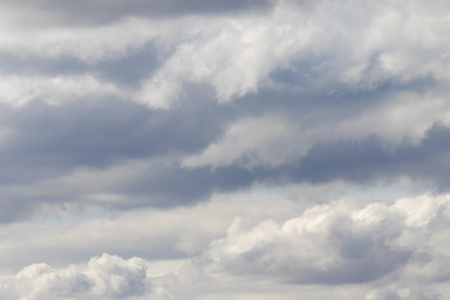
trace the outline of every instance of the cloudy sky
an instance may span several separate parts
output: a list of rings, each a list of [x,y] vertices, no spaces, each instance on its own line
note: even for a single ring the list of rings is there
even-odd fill
[[[450,2],[443,0],[315,0],[91,0],[69,1],[43,0],[0,0],[0,298],[7,300],[47,300],[92,299],[119,300],[300,299],[428,300],[450,299],[450,98]]]

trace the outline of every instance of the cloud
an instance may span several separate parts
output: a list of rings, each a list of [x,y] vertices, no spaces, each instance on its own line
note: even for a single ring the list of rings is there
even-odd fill
[[[296,143],[292,143],[296,130],[287,124],[285,119],[281,117],[267,115],[259,118],[248,118],[242,119],[231,125],[227,130],[225,135],[219,143],[210,145],[201,154],[188,157],[183,160],[181,164],[182,167],[192,168],[211,165],[211,167],[215,168],[232,164],[242,159],[244,167],[251,167],[255,165],[278,165],[290,159],[288,158],[299,156],[294,149]],[[266,128],[263,132],[261,128]]]
[[[203,1],[79,1],[63,4],[50,0],[0,2],[0,232],[4,298],[163,299],[299,299],[448,299],[448,254],[448,217],[450,116],[447,102],[449,74],[448,7],[447,1],[307,1],[287,0]],[[100,252],[152,260],[154,265],[170,260],[193,261],[172,274],[152,272],[141,259],[128,260],[106,254],[83,263]],[[16,278],[7,272],[29,265]]]
[[[242,232],[237,221],[229,228],[227,238],[214,244],[211,253],[212,260],[217,263],[218,271],[229,270],[238,274],[247,274],[275,276],[293,282],[304,284],[326,284],[361,283],[374,280],[404,265],[411,253],[390,247],[387,241],[396,238],[401,232],[401,227],[394,219],[400,217],[381,205],[370,206],[360,211],[346,212],[341,208],[330,205],[309,208],[301,217],[289,220],[279,227],[275,222],[267,221],[247,231]],[[381,218],[377,219],[377,213],[381,213]],[[358,214],[369,214],[363,217]]]
[[[145,262],[138,258],[132,258],[128,260],[107,254],[98,257],[94,257],[90,259],[87,265],[72,265],[66,268],[59,269],[55,269],[46,264],[34,264],[24,268],[13,278],[1,282],[2,287],[0,293],[3,299],[72,299],[76,298],[91,299],[136,299],[150,292],[150,286],[146,274],[147,268]]]
[[[394,152],[403,147],[416,147],[427,140],[427,134],[437,126],[448,127],[449,123],[447,102],[439,95],[426,94],[422,95],[410,93],[394,93],[388,101],[381,101],[363,109],[356,114],[349,116],[343,116],[338,107],[333,113],[327,111],[311,112],[306,116],[292,115],[288,112],[278,115],[268,114],[256,117],[243,117],[229,125],[220,140],[210,145],[200,153],[184,158],[182,162],[182,167],[191,168],[209,166],[214,169],[218,167],[236,164],[246,167],[262,166],[276,167],[297,160],[302,160],[318,146],[328,144],[329,150],[334,147],[329,144],[338,143],[364,143],[372,138],[379,140],[381,148],[386,148],[386,153]]]
[[[290,114],[268,114],[256,117],[241,117],[228,107],[203,99],[186,103],[168,111],[152,110],[125,100],[99,99],[72,102],[57,106],[36,102],[6,113],[2,121],[2,147],[3,167],[0,173],[3,187],[3,205],[9,210],[1,219],[7,221],[28,217],[39,212],[41,204],[64,205],[77,202],[80,206],[100,205],[127,208],[142,206],[168,207],[208,200],[212,193],[249,189],[256,184],[279,185],[304,182],[321,183],[344,181],[362,184],[378,181],[388,182],[407,177],[428,188],[440,191],[448,190],[446,155],[448,151],[448,126],[435,124],[417,137],[416,131],[407,126],[400,126],[399,132],[387,137],[383,132],[395,132],[375,126],[347,125],[339,127],[331,116],[328,122],[314,117],[295,119]],[[384,117],[381,113],[377,122],[383,124]],[[446,109],[432,109],[440,113]],[[444,102],[437,100],[438,108]]]
[[[250,93],[255,93],[272,82],[293,84],[303,88],[307,92],[353,91],[375,90],[387,83],[399,86],[429,78],[440,81],[448,81],[448,75],[440,59],[448,47],[445,37],[439,30],[448,21],[443,17],[430,22],[430,11],[420,9],[421,5],[408,5],[401,10],[375,2],[364,5],[354,5],[344,1],[337,4],[330,4],[326,1],[306,10],[290,5],[290,1],[282,1],[266,16],[239,16],[212,23],[199,34],[198,23],[194,22],[192,38],[178,45],[175,52],[155,75],[143,82],[142,90],[136,94],[135,99],[157,108],[168,108],[179,99],[185,83],[190,82],[199,84],[206,83],[214,88],[218,101],[223,102],[242,97]],[[424,31],[423,35],[411,34],[413,27]],[[326,4],[335,14],[324,9]],[[348,17],[341,18],[342,13]],[[208,21],[199,19],[201,23]]]
[[[98,209],[81,209],[74,204],[49,204],[39,207],[39,219],[44,220],[41,226],[32,221],[25,221],[5,224],[0,227],[1,246],[0,261],[4,269],[15,270],[33,262],[45,262],[51,265],[59,265],[67,262],[80,263],[101,252],[114,253],[123,257],[138,256],[147,260],[174,259],[185,259],[200,254],[211,241],[222,236],[236,215],[244,213],[251,222],[258,222],[269,217],[283,219],[288,215],[293,215],[302,208],[285,198],[277,196],[269,196],[262,193],[247,193],[216,195],[209,202],[204,202],[188,207],[180,207],[162,210],[137,209],[126,212],[113,210],[98,216]],[[274,200],[278,202],[277,208],[271,207]],[[102,195],[96,195],[99,202]],[[109,195],[103,195],[104,199]]]
[[[388,181],[405,176],[417,181],[418,184],[423,184],[434,190],[443,191],[447,190],[447,180],[442,174],[446,172],[448,165],[440,158],[448,156],[448,146],[445,141],[449,131],[448,127],[435,123],[425,134],[424,138],[420,144],[415,145],[406,139],[397,149],[393,150],[378,137],[369,137],[359,142],[351,141],[343,141],[335,143],[318,143],[312,148],[301,162],[298,169],[294,172],[299,180],[311,180],[315,182],[324,182],[338,178],[358,182],[363,182],[378,179]]]
[[[261,203],[259,199],[264,193],[248,197],[244,193],[227,202],[222,201],[230,195],[219,196],[213,203],[199,205],[192,209],[177,209],[168,213],[163,211],[146,214],[133,214],[104,222],[90,221],[73,231],[65,232],[66,242],[83,240],[71,237],[76,231],[97,234],[104,245],[109,232],[121,235],[121,231],[131,230],[134,238],[141,227],[156,233],[168,224],[172,227],[180,216],[179,225],[188,224],[187,234],[200,233],[216,224],[213,220],[218,218],[223,222],[209,238],[213,240],[209,245],[200,246],[192,260],[176,272],[151,275],[151,264],[139,258],[126,259],[107,254],[91,258],[87,264],[82,262],[66,267],[53,268],[46,264],[34,264],[24,268],[14,276],[4,276],[1,281],[2,298],[12,299],[24,296],[33,299],[44,297],[48,299],[94,298],[113,299],[176,299],[184,296],[193,299],[219,297],[216,299],[237,298],[257,299],[269,295],[274,299],[294,299],[299,295],[316,299],[326,299],[334,295],[338,299],[346,299],[355,294],[362,299],[438,299],[446,296],[448,292],[443,284],[448,281],[448,271],[444,266],[448,256],[445,251],[448,240],[447,228],[449,220],[448,208],[449,196],[426,194],[371,202],[369,197],[365,199],[340,198],[322,205],[300,203],[299,199],[295,202],[280,202],[285,206],[275,212],[272,206],[274,199],[270,197]],[[204,218],[196,225],[187,221],[202,213],[211,218]],[[174,228],[173,233],[184,234],[179,230]],[[192,235],[188,240],[193,241]]]
[[[281,223],[268,219],[257,224],[248,226],[238,216],[228,229],[226,237],[213,241],[201,256],[175,274],[169,275],[154,281],[157,287],[165,283],[166,291],[176,298],[181,292],[192,293],[193,297],[211,297],[220,291],[237,298],[241,296],[257,299],[263,295],[270,295],[275,299],[294,299],[299,295],[310,295],[315,299],[326,299],[335,295],[339,299],[345,299],[352,295],[358,295],[363,299],[440,299],[448,293],[441,283],[448,282],[448,271],[440,267],[449,258],[442,249],[446,246],[447,235],[445,227],[437,224],[447,224],[449,195],[435,196],[426,194],[411,198],[400,198],[390,203],[374,202],[362,205],[355,199],[343,198],[330,204],[311,206],[299,217],[288,219]],[[209,288],[200,284],[207,280]],[[240,292],[233,295],[237,288]],[[198,289],[189,288],[196,285]]]
[[[190,34],[200,32],[184,43],[178,44],[175,52],[155,75],[142,82],[142,89],[133,97],[136,101],[146,103],[151,107],[160,108],[167,108],[177,101],[185,82],[200,84],[206,82],[214,88],[218,102],[226,102],[235,97],[241,97],[249,93],[257,92],[260,83],[269,76],[270,71],[277,67],[287,66],[290,56],[304,48],[311,37],[311,33],[308,27],[295,31],[286,19],[294,18],[293,14],[276,10],[269,17],[257,15],[251,17],[251,22],[244,18],[227,18],[222,21],[212,23],[207,27],[203,27],[202,24],[209,23],[209,19],[199,19],[192,23],[192,30]],[[196,26],[202,26],[201,30]]]
[[[3,84],[3,88],[0,94],[0,98],[7,104],[11,105],[14,109],[25,105],[32,100],[40,99],[50,104],[60,104],[65,101],[71,101],[82,98],[113,97],[121,97],[122,95],[119,89],[113,84],[106,82],[102,82],[91,76],[65,76],[45,78],[46,77],[14,77],[0,78]]]
[[[131,16],[158,18],[167,18],[180,17],[184,15],[218,14],[247,13],[257,11],[263,11],[272,7],[272,1],[265,0],[261,1],[248,0],[238,1],[234,0],[230,1],[218,0],[211,1],[197,0],[188,3],[178,0],[169,0],[162,3],[153,0],[149,1],[137,0],[133,0],[126,3],[119,1],[79,1],[75,3],[59,3],[58,1],[46,0],[32,1],[25,0],[12,3],[1,3],[6,10],[16,18],[19,12],[26,14],[29,18],[22,26],[38,25],[39,26],[69,24],[81,26],[90,25],[102,25]],[[8,21],[13,22],[9,18]]]

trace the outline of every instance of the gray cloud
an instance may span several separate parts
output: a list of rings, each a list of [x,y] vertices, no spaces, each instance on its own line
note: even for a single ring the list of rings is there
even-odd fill
[[[49,24],[48,15],[53,16],[53,24],[64,23],[83,25],[100,25],[115,21],[118,19],[129,17],[151,17],[155,18],[176,17],[192,14],[196,15],[205,14],[221,14],[242,13],[268,9],[273,6],[272,1],[266,0],[261,1],[249,0],[240,1],[234,0],[230,1],[216,0],[212,1],[196,0],[188,2],[177,0],[171,0],[163,2],[155,1],[132,0],[126,3],[119,1],[81,1],[66,3],[63,4],[57,1],[48,0],[36,1],[23,0],[13,4],[8,3],[9,7],[19,11],[21,7],[33,9],[36,15],[23,23],[32,25],[39,24]]]
[[[137,88],[141,79],[150,76],[159,66],[164,54],[159,52],[155,44],[150,42],[137,49],[132,49],[122,56],[107,60],[89,64],[72,57],[66,57],[50,58],[34,55],[24,57],[12,52],[5,51],[1,53],[2,65],[0,69],[0,73],[6,76],[16,76],[24,78],[31,78],[39,76],[43,76],[51,78],[63,76],[74,76],[93,75],[99,80],[103,82],[110,82],[125,89]]]
[[[413,198],[410,191],[426,190],[437,199],[449,191],[450,107],[447,97],[450,78],[447,1],[366,1],[296,1],[292,0],[244,1],[83,1],[64,3],[49,0],[1,2],[0,61],[0,229],[10,243],[4,242],[5,254],[18,245],[8,232],[27,235],[14,226],[49,223],[49,213],[70,218],[80,225],[55,231],[72,233],[69,244],[84,241],[73,262],[97,254],[100,248],[93,235],[78,236],[88,223],[104,234],[105,249],[127,257],[135,255],[155,259],[197,258],[181,273],[155,279],[154,297],[164,299],[184,294],[183,289],[196,300],[195,279],[223,277],[229,286],[217,284],[207,292],[198,285],[203,297],[253,298],[260,296],[254,289],[247,295],[229,292],[217,296],[217,289],[238,291],[237,278],[264,278],[279,292],[279,281],[295,286],[321,285],[326,291],[301,292],[305,299],[350,299],[445,298],[450,292],[438,284],[447,282],[448,273],[438,267],[448,260],[442,250],[449,240],[442,228],[448,227],[447,207],[426,198]],[[57,269],[34,264],[23,272],[36,275],[4,284],[13,297],[88,297],[120,298],[147,297],[148,278],[144,269],[131,274],[136,262],[105,255],[91,263],[108,260],[101,272],[89,265]],[[226,202],[223,197],[238,192],[243,194],[261,190],[264,196],[280,193],[297,186],[297,195],[314,188],[316,196],[295,198],[300,216],[287,215],[273,220],[253,219],[247,227],[231,226],[225,234],[224,221],[206,233],[195,226],[181,226],[190,219],[202,219],[202,213],[190,214],[182,209]],[[140,228],[128,247],[119,247],[111,232],[129,223],[127,233],[140,226],[120,217],[141,208],[150,209],[163,224],[162,211],[176,212],[167,227],[140,219],[139,224],[152,226],[147,236]],[[372,202],[377,211],[360,199],[337,209],[321,191],[340,185],[345,189],[385,190],[390,200]],[[41,246],[58,234],[48,229],[48,236],[33,239],[38,259],[58,255],[61,264],[70,263],[68,254]],[[99,215],[117,214],[119,221],[110,227],[82,220],[93,211]],[[273,292],[273,299],[296,299],[298,290],[294,287],[284,293]],[[116,293],[99,292],[100,286],[109,286],[113,291],[113,277],[122,282]],[[28,250],[16,251],[15,263],[27,256]],[[352,284],[352,297],[338,289]],[[355,218],[362,208],[372,212],[363,218]],[[151,241],[140,248],[136,240],[146,237]],[[418,245],[413,240],[426,240],[430,247]],[[402,193],[411,197],[392,203]],[[97,281],[89,277],[92,272],[104,279]],[[426,278],[415,290],[411,283]],[[242,208],[243,224],[250,213]],[[119,277],[133,277],[129,285]],[[226,220],[241,213],[233,211]],[[170,280],[181,285],[175,289]]]
[[[359,182],[376,179],[394,180],[401,176],[408,176],[419,181],[428,181],[431,187],[443,192],[448,190],[448,181],[444,174],[448,172],[449,167],[442,158],[448,156],[450,144],[448,142],[450,128],[435,123],[426,133],[426,136],[419,145],[412,145],[407,139],[396,151],[390,151],[379,137],[371,137],[361,142],[351,141],[344,141],[337,143],[317,145],[311,149],[306,157],[300,162],[297,175],[300,180],[304,179],[316,182],[325,182],[330,180],[341,179]]]
[[[222,134],[225,125],[245,111],[250,103],[242,103],[242,112],[205,99],[194,102],[187,102],[169,111],[152,111],[142,106],[118,100],[99,101],[86,105],[85,101],[59,106],[51,106],[37,102],[22,109],[10,112],[3,120],[5,127],[12,129],[1,150],[3,163],[0,182],[4,187],[4,205],[9,209],[3,220],[11,220],[19,216],[25,217],[34,211],[41,201],[52,203],[77,201],[82,199],[87,205],[90,193],[116,193],[125,197],[123,201],[106,204],[119,207],[150,206],[167,207],[207,200],[212,193],[246,189],[257,183],[272,185],[307,182],[320,183],[343,181],[366,184],[373,181],[393,181],[406,176],[439,192],[448,191],[447,164],[442,159],[448,155],[449,146],[447,142],[450,130],[445,126],[436,124],[426,132],[424,139],[418,144],[405,141],[393,150],[381,136],[373,136],[360,140],[339,139],[335,142],[316,142],[302,157],[278,166],[256,166],[248,168],[240,164],[254,155],[249,153],[230,165],[212,170],[208,167],[189,169],[181,167],[179,163],[180,156],[200,151]],[[72,189],[67,183],[58,181],[58,176],[69,176],[82,168],[87,168],[99,177],[98,186]],[[154,162],[139,169],[131,170],[120,181],[108,179],[108,172],[116,167],[126,168],[131,160],[154,160]],[[169,153],[175,155],[168,161],[162,158]],[[12,185],[22,187],[20,191],[7,188]],[[41,187],[35,184],[51,180]]]

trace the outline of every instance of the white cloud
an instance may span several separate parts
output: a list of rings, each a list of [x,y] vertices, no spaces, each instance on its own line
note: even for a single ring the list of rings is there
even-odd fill
[[[306,9],[291,5],[289,1],[279,1],[275,9],[268,15],[241,16],[211,20],[207,18],[199,19],[191,24],[179,24],[191,29],[192,33],[180,43],[172,56],[154,76],[143,82],[142,89],[135,96],[136,101],[147,103],[154,108],[168,108],[179,99],[184,83],[208,84],[213,87],[219,102],[227,102],[234,98],[257,92],[263,84],[267,84],[272,72],[278,70],[293,70],[301,73],[308,78],[309,83],[299,83],[305,90],[326,89],[343,83],[355,89],[373,90],[388,80],[407,82],[429,76],[446,81],[450,78],[447,65],[443,59],[448,51],[448,45],[444,28],[448,27],[450,21],[443,15],[435,16],[432,12],[422,9],[422,3],[397,6],[391,4],[374,2],[361,4],[346,2],[332,3],[325,1]],[[203,23],[203,29],[198,29],[199,23]]]
[[[446,141],[435,141],[446,134],[450,125],[450,107],[448,103],[450,7],[446,1],[314,1],[274,0],[267,10],[222,12],[183,10],[163,16],[141,12],[122,3],[99,15],[93,9],[84,20],[74,20],[86,6],[73,13],[64,4],[53,9],[46,1],[31,5],[0,3],[0,53],[5,56],[0,78],[0,102],[3,107],[0,140],[3,171],[0,175],[2,222],[0,226],[0,263],[2,275],[13,269],[16,275],[0,277],[0,298],[8,300],[61,299],[335,299],[449,299],[450,197],[446,194],[417,194],[426,177],[439,177],[433,187],[448,190]],[[301,162],[311,149],[318,149],[317,165],[338,162],[324,185],[279,186],[275,183],[293,180],[315,181],[314,174],[287,174],[285,178],[275,178],[288,164]],[[368,182],[356,187],[339,181],[350,173],[360,183],[358,169],[376,167],[370,175],[384,183],[396,176],[395,164],[414,187],[389,183],[388,188]],[[104,107],[70,112],[69,101],[121,98],[120,104],[101,101],[109,110],[126,109],[118,118],[96,119]],[[372,137],[389,154],[402,156],[391,166],[374,162],[364,143]],[[334,157],[333,147],[361,142],[362,162],[344,154],[352,166]],[[45,104],[38,113],[30,103],[35,100],[59,106],[47,116]],[[428,160],[424,159],[415,166],[415,155],[432,156],[429,170],[420,170]],[[265,186],[259,167],[268,171],[273,186]],[[62,123],[57,113],[82,115]],[[79,148],[61,144],[74,138]],[[90,121],[77,128],[85,113]],[[119,79],[120,86],[103,78]],[[90,102],[78,101],[78,108]],[[55,122],[44,122],[49,115]],[[249,189],[233,193],[240,187]]]
[[[367,203],[368,199],[341,198],[331,203],[320,205],[302,203],[298,198],[296,202],[278,201],[277,210],[272,205],[280,196],[265,193],[258,194],[217,195],[214,201],[189,208],[179,208],[166,212],[132,213],[112,219],[98,219],[60,232],[64,239],[58,239],[54,227],[49,239],[44,239],[38,234],[48,235],[50,231],[40,229],[26,241],[33,251],[34,240],[49,244],[53,248],[62,243],[78,251],[75,241],[94,250],[93,245],[80,235],[93,235],[105,249],[112,240],[135,247],[151,249],[152,243],[162,242],[171,235],[185,236],[198,247],[191,262],[178,269],[185,262],[161,263],[159,272],[151,272],[152,264],[137,258],[127,260],[106,254],[91,259],[89,263],[53,268],[46,264],[33,264],[23,269],[14,277],[3,276],[1,293],[4,299],[15,299],[22,296],[26,299],[71,299],[75,298],[92,299],[177,299],[181,297],[192,299],[256,299],[269,296],[274,299],[297,299],[299,294],[309,299],[345,299],[356,296],[362,299],[385,299],[389,297],[425,299],[426,295],[446,295],[447,291],[439,282],[449,274],[446,268],[448,236],[446,228],[450,221],[448,210],[449,196],[427,194]],[[200,241],[194,235],[203,235],[213,243]],[[167,274],[164,270],[178,270]],[[162,234],[152,237],[152,232]],[[167,249],[178,247],[171,244]],[[132,246],[134,240],[141,242]],[[345,285],[335,283],[353,283]]]
[[[121,97],[122,93],[114,84],[107,82],[103,82],[90,75],[84,75],[80,76],[66,76],[44,77],[37,76],[33,77],[5,76],[0,78],[0,101],[16,108],[22,107],[33,100],[39,100],[49,104],[61,104],[65,101],[72,101],[75,99],[90,97],[99,97],[112,96]]]
[[[198,255],[211,241],[223,236],[235,216],[241,215],[248,227],[269,217],[283,219],[301,212],[302,208],[286,196],[269,195],[264,192],[249,191],[235,194],[216,194],[210,201],[189,207],[181,207],[164,210],[134,210],[127,212],[112,211],[89,207],[92,203],[83,204],[79,203],[58,204],[50,203],[42,205],[37,213],[43,221],[21,222],[0,226],[0,262],[5,269],[13,269],[37,261],[44,261],[51,264],[81,261],[99,252],[116,253],[125,256],[138,254],[148,259],[157,259],[161,257],[168,259]],[[272,207],[273,200],[278,202],[277,208]]]
[[[256,15],[241,17],[224,17],[219,20],[215,19],[202,18],[192,24],[179,24],[191,28],[190,39],[178,46],[175,53],[155,75],[142,83],[142,89],[135,95],[135,99],[156,108],[169,108],[178,98],[182,87],[185,82],[201,83],[208,83],[214,88],[219,102],[228,102],[234,97],[239,97],[258,90],[260,84],[268,77],[270,72],[278,67],[287,67],[291,56],[305,47],[309,42],[312,32],[305,19],[300,21],[304,28],[295,28],[291,22],[298,19],[299,15],[294,12],[275,10],[273,14],[266,16]],[[200,31],[196,26],[203,26]]]
[[[107,254],[98,257],[94,257],[90,259],[87,265],[71,265],[65,268],[55,269],[46,264],[34,264],[24,268],[14,278],[4,279],[0,282],[1,286],[0,293],[3,299],[23,299],[29,300],[46,299],[50,300],[55,299],[103,299],[107,300],[120,299],[142,299],[151,292],[149,280],[146,275],[147,269],[146,263],[142,259],[136,258],[132,258],[128,260]]]
[[[234,123],[228,128],[221,141],[211,145],[200,154],[184,158],[182,162],[182,167],[191,168],[210,165],[214,168],[229,165],[243,158],[243,165],[250,168],[259,165],[264,165],[275,166],[306,153],[309,145],[298,145],[298,133],[299,129],[294,127],[294,124],[289,124],[287,120],[280,116],[274,116],[269,115],[258,118],[243,118]]]
[[[221,166],[227,166],[235,163],[248,168],[259,166],[279,166],[305,156],[312,146],[321,142],[325,143],[343,141],[362,141],[372,136],[380,138],[389,151],[397,149],[406,139],[413,145],[418,145],[426,136],[427,132],[436,122],[446,125],[450,124],[450,108],[449,103],[442,95],[430,93],[424,94],[416,94],[409,91],[390,95],[390,99],[373,105],[367,108],[359,114],[355,114],[341,118],[325,113],[321,114],[320,122],[308,124],[307,117],[303,118],[293,119],[285,115],[265,115],[258,117],[242,118],[230,124],[220,140],[211,144],[200,153],[186,157],[182,161],[182,167],[191,168],[210,166],[214,169]]]
[[[407,92],[391,95],[389,101],[383,102],[370,108],[365,110],[360,116],[353,116],[340,122],[337,126],[336,134],[341,137],[353,139],[362,139],[374,135],[380,137],[394,147],[402,143],[406,137],[414,144],[419,144],[425,136],[426,131],[432,127],[435,122],[439,122],[445,124],[450,124],[449,114],[450,110],[450,106],[447,100],[441,95],[436,95],[432,93],[422,94],[418,94]]]
[[[389,208],[385,209],[382,219],[372,218],[371,222],[367,223],[366,218],[352,218],[353,209],[341,203],[318,206],[310,208],[300,217],[288,220],[284,224],[279,225],[272,221],[266,221],[249,230],[240,230],[238,223],[233,224],[228,231],[227,237],[212,244],[211,255],[212,264],[216,270],[241,274],[277,276],[289,281],[301,283],[354,283],[374,280],[392,271],[396,268],[404,264],[409,254],[389,246],[388,241],[397,237],[401,232],[401,226],[397,220],[400,216],[396,211],[391,212]]]
[[[32,27],[20,26],[14,22],[17,11],[11,12],[7,23],[12,25],[4,28],[0,41],[2,50],[21,56],[37,55],[44,57],[74,57],[88,63],[119,58],[130,55],[130,50],[140,48],[150,41],[155,41],[161,54],[168,54],[174,48],[173,54],[156,73],[142,82],[142,89],[132,96],[136,101],[146,103],[155,108],[168,108],[179,98],[185,83],[207,84],[213,87],[220,102],[224,102],[256,92],[270,80],[271,73],[278,70],[292,70],[303,73],[309,80],[305,89],[330,88],[341,82],[360,89],[374,89],[386,80],[395,79],[405,82],[429,76],[446,81],[450,78],[445,56],[449,49],[445,30],[450,23],[446,16],[429,9],[421,2],[400,5],[374,2],[355,4],[345,1],[337,3],[323,1],[306,8],[292,5],[292,1],[277,1],[275,8],[266,14],[243,14],[232,17],[190,16],[170,20],[127,17],[106,25],[95,27],[42,26],[38,32]],[[44,20],[47,12],[41,9],[38,13]]]
[[[297,299],[300,294],[309,299],[347,299],[357,296],[362,299],[429,299],[440,299],[449,293],[442,281],[448,283],[449,272],[445,267],[448,256],[445,250],[448,242],[447,224],[450,220],[447,215],[442,215],[443,210],[448,211],[449,195],[433,196],[426,194],[410,198],[400,198],[391,204],[376,202],[362,205],[351,199],[343,198],[331,204],[312,206],[299,217],[286,220],[281,223],[268,219],[252,226],[240,226],[241,220],[237,217],[227,231],[227,236],[217,240],[198,258],[175,274],[166,276],[154,281],[155,286],[162,288],[174,298],[182,294],[189,295],[194,299],[206,299],[220,295],[240,299],[256,299],[269,295],[274,299]],[[419,207],[428,207],[422,212]],[[353,283],[345,285],[335,283]]]
[[[406,198],[402,198],[396,201],[395,207],[408,217],[405,222],[407,226],[412,227],[418,227],[423,226],[429,223],[431,219],[435,217],[438,212],[439,207],[444,204],[450,201],[450,197],[449,195],[436,198],[429,195],[425,195],[414,198],[416,199]]]

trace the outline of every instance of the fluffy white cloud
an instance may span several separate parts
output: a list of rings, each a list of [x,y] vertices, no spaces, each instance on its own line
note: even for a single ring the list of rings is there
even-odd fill
[[[410,198],[400,198],[391,204],[378,202],[361,205],[357,201],[347,198],[328,204],[309,207],[300,217],[289,219],[281,223],[269,219],[253,226],[247,226],[237,217],[228,229],[226,237],[217,240],[197,259],[179,271],[178,275],[169,275],[155,281],[156,286],[165,286],[167,292],[175,298],[183,293],[192,293],[194,300],[215,296],[221,291],[234,299],[257,299],[263,295],[270,295],[275,299],[295,299],[300,295],[309,295],[314,299],[326,299],[330,297],[344,299],[357,295],[362,299],[440,299],[449,293],[440,281],[448,282],[449,271],[444,268],[449,258],[445,251],[448,239],[447,229],[441,224],[448,224],[449,195],[435,196],[425,194]],[[338,283],[351,283],[346,292]],[[200,284],[207,281],[209,288]]]
[[[227,200],[231,195],[218,195],[212,203],[203,204],[191,209],[176,209],[169,213],[132,214],[128,220],[124,216],[110,221],[89,222],[79,228],[63,233],[69,237],[57,243],[67,243],[71,248],[71,237],[75,231],[96,236],[104,246],[108,243],[108,231],[119,236],[122,243],[132,244],[125,234],[141,241],[148,239],[161,242],[163,237],[153,238],[139,233],[139,227],[151,232],[163,231],[164,237],[170,235],[165,228],[179,218],[180,226],[188,226],[183,234],[178,228],[173,231],[187,236],[187,241],[199,244],[198,256],[177,271],[167,274],[167,270],[176,270],[183,264],[160,266],[161,272],[152,272],[152,264],[136,257],[128,260],[106,254],[91,258],[89,263],[53,268],[46,264],[33,264],[21,270],[15,277],[3,276],[1,294],[3,299],[36,299],[44,297],[48,299],[96,299],[178,299],[183,296],[192,299],[257,299],[268,296],[274,299],[297,299],[298,295],[314,299],[347,299],[356,295],[362,299],[439,299],[449,293],[444,284],[449,273],[445,266],[449,258],[446,250],[449,238],[446,228],[450,224],[449,195],[434,196],[429,194],[372,202],[368,199],[341,198],[330,203],[320,205],[281,201],[276,213],[271,205],[279,195],[268,196],[267,192],[250,195],[245,193],[233,196],[234,200]],[[216,231],[213,235],[206,233],[211,242],[208,246],[196,239],[192,234],[205,234],[204,229]],[[198,224],[190,224],[199,214],[204,216]],[[220,227],[213,219],[224,221]],[[144,243],[140,247],[151,248]],[[74,241],[84,240],[77,236]],[[227,228],[233,217],[232,225]],[[34,243],[30,237],[30,246]],[[93,246],[83,241],[84,245]]]
[[[13,278],[1,280],[1,293],[2,299],[24,299],[28,300],[41,299],[106,299],[110,300],[117,299],[140,299],[151,291],[149,280],[146,275],[147,269],[146,263],[142,259],[136,258],[132,258],[128,260],[107,254],[98,257],[94,257],[90,259],[87,265],[72,265],[66,268],[55,269],[46,264],[34,264],[24,268]]]
[[[242,17],[215,19],[203,18],[191,25],[185,24],[191,29],[190,37],[186,42],[178,45],[176,51],[155,76],[143,82],[142,90],[134,97],[137,101],[147,103],[152,107],[159,108],[167,108],[178,99],[184,82],[203,83],[210,84],[215,90],[219,102],[226,102],[235,97],[239,97],[258,90],[260,83],[268,77],[270,72],[276,68],[282,67],[286,68],[292,55],[298,52],[306,46],[311,38],[312,30],[307,24],[308,19],[300,19],[300,24],[290,23],[294,20],[299,20],[298,11],[289,11],[277,8],[270,16],[260,15]],[[197,26],[203,26],[200,31]]]
[[[448,18],[441,14],[437,16],[422,3],[413,3],[397,6],[383,2],[355,3],[348,1],[333,3],[325,0],[306,9],[297,7],[289,1],[279,1],[275,9],[268,15],[239,16],[212,20],[206,18],[185,26],[191,27],[191,34],[178,45],[174,54],[154,76],[143,82],[142,90],[135,95],[135,99],[156,108],[168,108],[179,98],[185,83],[207,84],[213,87],[220,102],[225,102],[237,97],[256,92],[270,81],[271,74],[276,71],[289,70],[304,76],[304,82],[295,83],[307,91],[322,90],[331,91],[341,83],[351,89],[374,90],[387,81],[406,83],[429,76],[438,80],[446,81],[450,78],[446,62],[442,60],[449,51],[445,31],[441,29],[449,26]],[[199,23],[203,24],[203,30],[197,27]]]
[[[397,238],[403,229],[397,220],[401,215],[380,204],[365,207],[362,211],[353,211],[341,204],[328,204],[321,206],[313,207],[306,211],[301,217],[288,220],[281,226],[272,221],[266,221],[249,230],[241,230],[237,221],[229,228],[227,238],[216,242],[212,247],[211,257],[218,271],[227,270],[241,274],[255,274],[277,276],[286,280],[301,283],[354,283],[374,280],[392,271],[406,262],[409,253],[389,246],[389,240]]]

